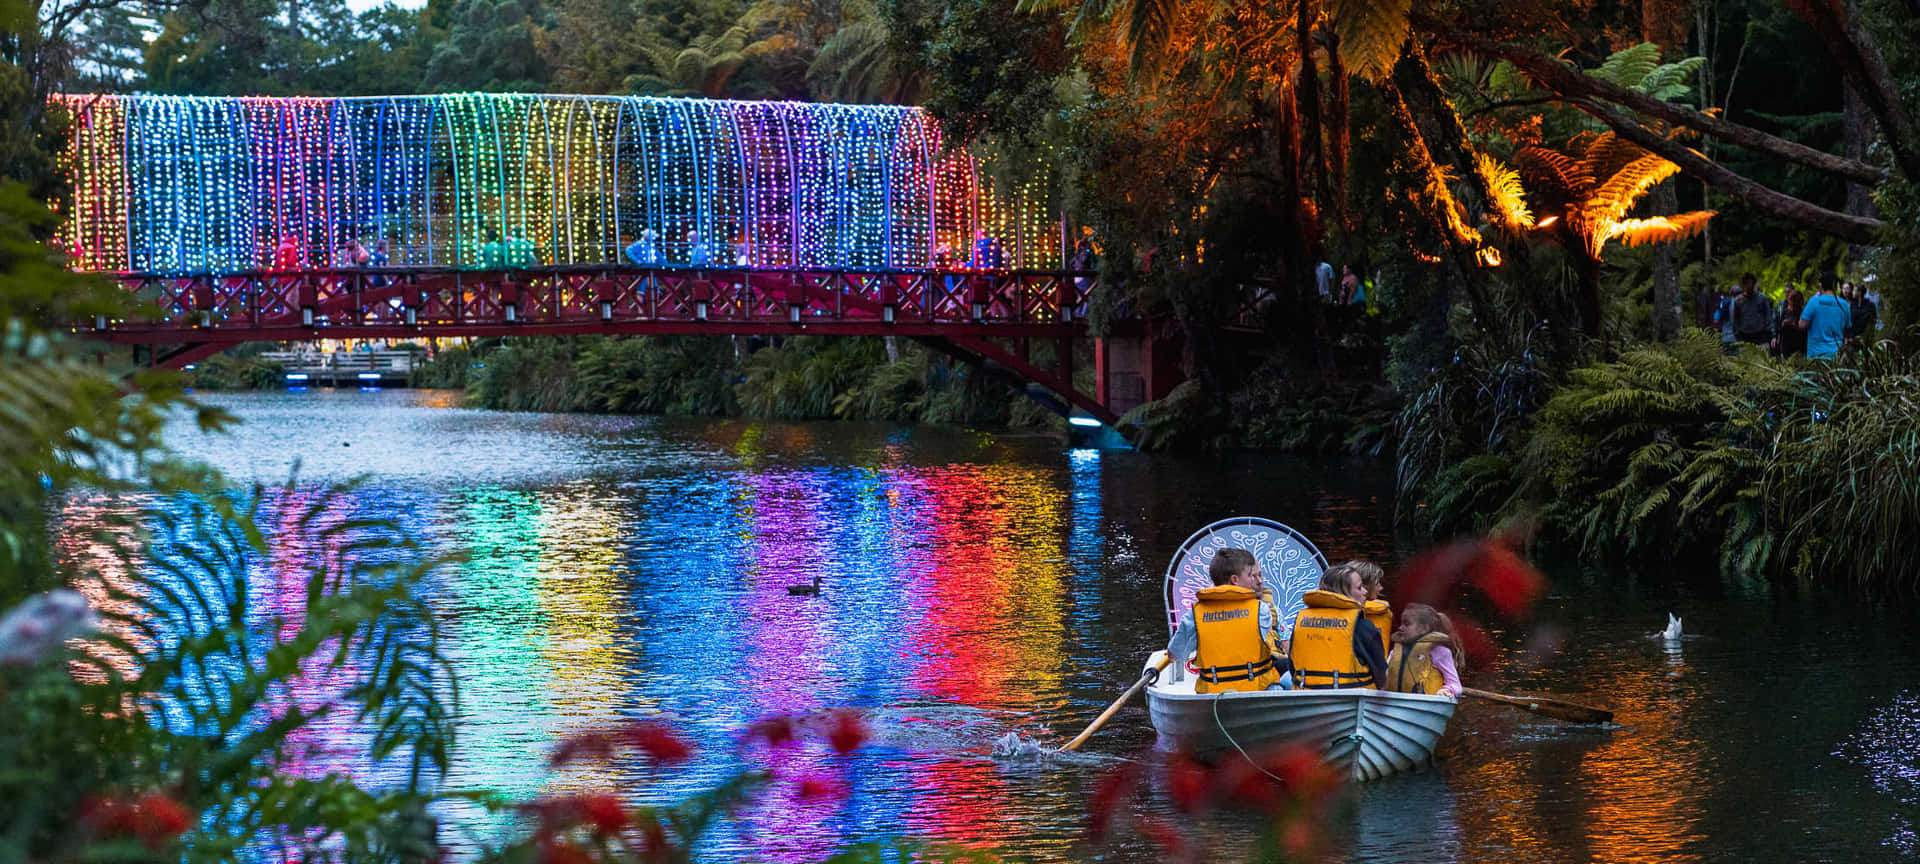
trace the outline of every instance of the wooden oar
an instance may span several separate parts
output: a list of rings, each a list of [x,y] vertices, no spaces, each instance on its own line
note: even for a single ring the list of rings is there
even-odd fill
[[[1462,691],[1464,695],[1512,706],[1534,713],[1571,723],[1611,723],[1614,712],[1560,700],[1529,696],[1517,697],[1464,687]]]
[[[1061,748],[1061,752],[1074,751],[1097,731],[1134,696],[1151,681],[1170,663],[1170,657],[1163,657],[1161,661],[1154,666],[1129,688],[1081,733]]]

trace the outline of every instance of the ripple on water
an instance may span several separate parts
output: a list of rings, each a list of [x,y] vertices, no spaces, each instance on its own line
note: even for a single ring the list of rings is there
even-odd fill
[[[1902,803],[1910,811],[1920,807],[1920,694],[1903,693],[1869,717],[1860,730],[1833,753],[1864,768],[1874,788]],[[1906,855],[1920,854],[1920,833],[1910,816],[1894,814],[1895,824],[1884,844]]]

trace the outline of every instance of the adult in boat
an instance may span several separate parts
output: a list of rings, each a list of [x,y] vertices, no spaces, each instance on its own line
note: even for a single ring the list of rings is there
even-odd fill
[[[1184,616],[1169,643],[1168,656],[1175,659],[1173,680],[1180,680],[1183,660],[1191,653],[1199,677],[1194,690],[1201,694],[1229,691],[1257,691],[1279,686],[1286,658],[1276,656],[1271,643],[1278,618],[1270,596],[1264,590],[1263,572],[1254,556],[1245,549],[1227,548],[1217,551],[1208,569],[1214,586],[1197,591],[1193,607]]]
[[[1374,625],[1381,635],[1382,652],[1390,651],[1391,647],[1388,637],[1393,631],[1393,616],[1390,606],[1384,597],[1384,570],[1379,566],[1370,562],[1355,560],[1346,562],[1340,566],[1356,568],[1360,574],[1365,595],[1362,606],[1362,617]]]
[[[1387,670],[1385,651],[1378,627],[1363,616],[1363,604],[1366,594],[1358,562],[1347,562],[1324,571],[1318,587],[1302,596],[1306,606],[1297,616],[1287,652],[1291,662],[1295,686],[1307,689],[1375,688]]]
[[[1387,661],[1386,689],[1396,692],[1441,695],[1457,697],[1462,689],[1458,673],[1464,668],[1464,653],[1457,653],[1459,646],[1448,617],[1427,604],[1409,604],[1402,612],[1401,626],[1394,634],[1395,644]]]

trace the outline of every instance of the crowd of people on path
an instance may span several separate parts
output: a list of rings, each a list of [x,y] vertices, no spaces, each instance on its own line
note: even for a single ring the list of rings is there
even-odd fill
[[[1197,592],[1193,606],[1181,619],[1167,647],[1174,682],[1194,673],[1196,692],[1361,688],[1457,697],[1462,691],[1460,675],[1466,659],[1447,616],[1427,604],[1409,603],[1400,611],[1398,627],[1384,595],[1384,570],[1371,562],[1351,560],[1325,570],[1315,590],[1308,591],[1285,639],[1280,638],[1280,616],[1257,559],[1246,549],[1227,548],[1217,551],[1208,568],[1212,586]]]
[[[1823,277],[1818,291],[1809,298],[1797,288],[1789,287],[1778,305],[1758,286],[1758,278],[1750,272],[1742,275],[1738,289],[1721,296],[1715,305],[1711,321],[1720,328],[1723,344],[1731,354],[1741,342],[1762,346],[1775,356],[1803,356],[1816,359],[1832,359],[1846,345],[1872,341],[1881,326],[1879,315],[1880,293],[1871,287],[1873,276],[1860,287],[1831,276]]]

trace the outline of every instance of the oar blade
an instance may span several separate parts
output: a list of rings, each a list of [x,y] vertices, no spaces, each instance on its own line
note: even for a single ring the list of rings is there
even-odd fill
[[[1602,724],[1611,723],[1614,715],[1611,711],[1553,700],[1521,698],[1536,704],[1536,712],[1566,722],[1588,724]]]
[[[1462,694],[1469,696],[1512,706],[1533,713],[1572,723],[1603,724],[1612,722],[1613,712],[1601,709],[1560,700],[1529,696],[1513,696],[1465,687]]]

